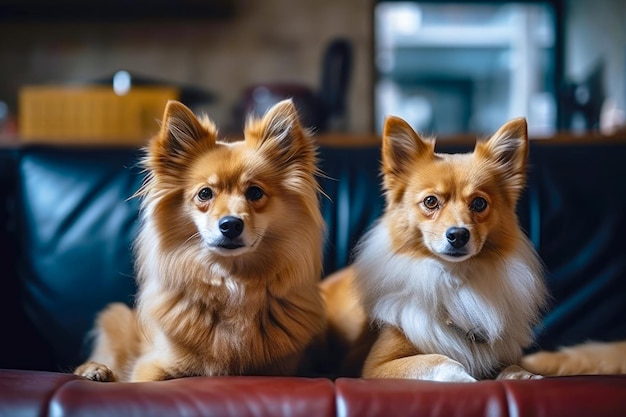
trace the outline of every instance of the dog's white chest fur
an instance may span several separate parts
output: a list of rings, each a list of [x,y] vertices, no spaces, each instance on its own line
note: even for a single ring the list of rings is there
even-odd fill
[[[448,262],[432,258],[419,259],[393,253],[387,229],[380,223],[372,229],[363,243],[355,265],[357,272],[356,287],[364,307],[373,320],[399,328],[420,352],[443,354],[461,363],[476,378],[488,377],[500,368],[519,362],[523,348],[532,342],[532,327],[537,321],[544,298],[545,290],[541,274],[541,266],[530,243],[524,238],[519,243],[515,254],[498,262],[487,264],[470,259],[459,263]]]

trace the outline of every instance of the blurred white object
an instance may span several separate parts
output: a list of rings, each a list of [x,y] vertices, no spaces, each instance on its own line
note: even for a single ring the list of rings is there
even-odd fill
[[[126,95],[130,91],[131,85],[131,77],[128,71],[119,71],[114,74],[113,79],[113,89],[115,93],[119,96]]]
[[[618,107],[614,99],[607,98],[602,105],[600,116],[600,130],[602,134],[610,135],[623,128],[624,128],[626,120],[626,114],[623,109]]]

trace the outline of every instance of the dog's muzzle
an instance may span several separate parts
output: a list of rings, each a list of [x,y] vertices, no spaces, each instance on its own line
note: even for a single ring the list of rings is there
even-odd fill
[[[245,245],[243,243],[239,237],[240,237],[244,229],[244,223],[241,218],[234,216],[225,216],[219,220],[218,225],[219,230],[223,237],[222,241],[217,246],[226,249],[236,249]]]
[[[463,227],[450,227],[446,232],[446,238],[449,244],[455,249],[459,249],[464,247],[468,242],[470,238],[470,232],[467,228]]]

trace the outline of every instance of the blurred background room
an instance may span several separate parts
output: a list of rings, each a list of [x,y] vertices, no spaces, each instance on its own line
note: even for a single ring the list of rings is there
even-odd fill
[[[137,136],[140,142],[153,131],[164,100],[172,95],[199,112],[207,112],[226,134],[240,132],[245,113],[264,110],[271,102],[286,96],[295,97],[305,122],[316,131],[356,134],[378,134],[385,114],[404,116],[417,130],[447,136],[462,134],[487,134],[512,117],[527,116],[532,137],[545,137],[559,131],[613,130],[621,126],[626,100],[626,2],[618,0],[481,1],[423,1],[303,0],[185,0],[80,2],[75,0],[0,0],[0,132],[3,142],[61,140],[72,135],[72,129],[61,131],[58,124],[77,119],[64,113],[109,111],[114,104],[101,105],[109,110],[90,107],[83,101],[43,104],[42,86],[76,89],[80,87],[107,86],[113,96],[113,79],[117,80],[116,96],[132,93],[134,87],[169,87],[159,97],[136,99],[152,101],[134,105],[142,125],[133,131],[108,132],[112,136]],[[84,126],[75,137],[87,138]],[[45,116],[57,121],[49,125],[44,124]],[[86,96],[87,103],[98,101],[94,96]],[[122,123],[121,113],[111,119]]]

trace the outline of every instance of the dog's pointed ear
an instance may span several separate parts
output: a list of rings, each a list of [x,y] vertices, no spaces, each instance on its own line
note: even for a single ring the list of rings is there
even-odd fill
[[[179,177],[182,170],[189,166],[189,159],[192,155],[215,146],[217,135],[217,129],[212,121],[206,115],[199,119],[187,106],[177,100],[169,100],[165,106],[160,132],[150,141],[147,150],[147,154],[144,160],[144,166],[156,175],[169,175],[175,177]]]
[[[261,118],[250,117],[246,123],[245,134],[246,140],[255,146],[263,152],[271,152],[274,158],[282,159],[284,163],[299,161],[303,158],[314,158],[315,148],[301,126],[297,110],[291,98],[275,103]]]
[[[388,116],[385,120],[382,141],[382,152],[383,174],[397,176],[405,172],[409,167],[412,162],[423,157],[432,157],[434,154],[434,141],[422,139],[418,133],[403,119],[395,116]]]
[[[263,118],[264,132],[263,138],[267,140],[271,138],[280,142],[287,141],[294,138],[294,133],[298,134],[300,129],[299,118],[295,105],[291,99],[287,99],[277,103],[269,109]]]
[[[169,100],[166,105],[159,132],[150,142],[147,148],[147,154],[144,160],[144,166],[155,174],[168,175],[175,177],[180,177],[181,170],[187,168],[190,157],[204,150],[208,150],[215,146],[217,135],[217,130],[213,122],[207,117],[197,118],[191,110],[179,101]]]
[[[193,157],[216,146],[217,130],[215,126],[208,117],[204,116],[198,119],[190,109],[178,101],[170,100],[166,104],[159,131],[149,142],[145,150],[145,154],[141,161],[141,165],[148,173],[144,184],[136,194],[136,196],[147,195],[157,182],[161,189],[180,190],[182,181],[184,181],[184,173],[188,168]]]
[[[260,120],[250,116],[246,124],[246,133],[251,134],[247,136],[253,137],[262,142],[272,141],[275,145],[287,147],[291,145],[291,142],[296,141],[301,134],[301,129],[298,114],[295,105],[291,99],[286,99],[275,104],[265,113]]]
[[[485,158],[495,163],[502,171],[507,185],[514,188],[519,192],[525,185],[526,168],[529,148],[528,144],[527,123],[525,118],[518,118],[505,123],[488,141],[477,144],[476,152],[480,157]]]
[[[214,145],[216,141],[217,131],[215,125],[209,118],[205,116],[200,119],[186,106],[179,101],[169,100],[166,105],[159,134],[156,141],[160,146],[168,150],[173,156],[185,154],[196,148],[200,142],[210,147]]]

